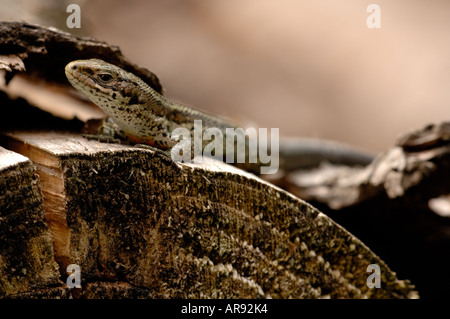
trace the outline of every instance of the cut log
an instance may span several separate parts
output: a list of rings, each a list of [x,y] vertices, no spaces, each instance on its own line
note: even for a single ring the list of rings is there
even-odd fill
[[[28,292],[37,289],[47,288],[53,285],[60,285],[58,267],[54,259],[51,233],[44,214],[42,196],[36,169],[32,162],[23,156],[0,147],[0,297]]]
[[[162,152],[116,144],[107,144],[86,140],[73,133],[23,132],[11,132],[5,135],[4,145],[30,158],[35,164],[41,177],[47,217],[54,236],[56,260],[63,268],[70,263],[80,265],[85,296],[91,296],[94,291],[114,291],[123,297],[127,294],[159,298],[409,298],[418,297],[409,281],[398,280],[388,266],[360,241],[315,208],[290,194],[254,176],[222,163],[211,161],[200,164],[176,164]],[[381,268],[380,280],[383,289],[369,288],[367,266],[374,263]],[[113,289],[101,282],[116,283]]]

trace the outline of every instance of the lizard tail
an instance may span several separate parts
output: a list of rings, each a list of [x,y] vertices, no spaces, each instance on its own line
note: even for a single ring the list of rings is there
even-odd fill
[[[374,160],[375,155],[351,146],[338,142],[326,140],[310,138],[284,138],[280,140],[279,148],[280,168],[288,172],[304,168],[310,168],[318,166],[323,162],[352,166],[366,166]]]

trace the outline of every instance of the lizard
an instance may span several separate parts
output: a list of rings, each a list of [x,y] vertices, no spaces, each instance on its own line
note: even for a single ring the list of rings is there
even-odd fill
[[[171,138],[171,132],[180,127],[185,128],[193,134],[195,120],[202,120],[203,131],[209,128],[218,128],[226,138],[226,128],[237,128],[242,127],[235,123],[182,104],[171,101],[144,82],[141,78],[114,65],[99,59],[74,60],[65,66],[65,74],[71,85],[104,111],[108,117],[103,123],[102,128],[98,135],[89,136],[95,138],[104,138],[116,141],[124,140],[139,145],[148,145],[167,152],[179,142]],[[367,165],[375,158],[370,154],[338,142],[305,138],[293,138],[280,141],[279,146],[280,168],[289,171],[301,168],[315,166],[324,161],[340,164],[351,165]],[[262,162],[249,163],[247,157],[244,165],[236,165],[251,172],[258,174]],[[234,143],[241,143],[237,137]],[[226,148],[223,152],[220,156],[225,156]],[[248,145],[248,138],[244,141]]]

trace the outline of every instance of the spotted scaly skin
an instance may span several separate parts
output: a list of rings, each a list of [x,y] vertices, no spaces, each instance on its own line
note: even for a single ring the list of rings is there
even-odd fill
[[[178,142],[171,139],[170,134],[175,128],[184,127],[193,133],[194,127],[194,120],[202,120],[203,131],[209,127],[216,127],[225,133],[225,128],[235,128],[237,125],[177,103],[171,102],[153,89],[138,77],[116,66],[98,59],[90,59],[88,60],[77,60],[69,63],[65,69],[66,75],[71,84],[102,109],[119,127],[129,141],[139,144],[146,144],[166,150],[171,148]]]

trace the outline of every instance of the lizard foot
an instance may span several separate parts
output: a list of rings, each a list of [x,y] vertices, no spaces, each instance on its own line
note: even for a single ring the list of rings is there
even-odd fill
[[[145,144],[135,144],[134,147],[146,149],[152,150],[154,152],[158,153],[167,157],[170,157],[170,149],[169,151],[165,151],[157,148],[156,147]]]

